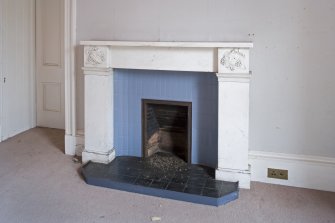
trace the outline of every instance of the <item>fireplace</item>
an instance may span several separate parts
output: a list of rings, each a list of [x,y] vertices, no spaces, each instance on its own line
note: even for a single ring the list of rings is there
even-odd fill
[[[148,157],[158,152],[169,153],[180,158],[186,162],[191,163],[191,157],[192,117],[192,102],[182,102],[172,101],[156,100],[142,99],[142,151],[143,157]]]
[[[83,162],[91,161],[99,163],[109,163],[115,159],[114,120],[115,116],[114,87],[114,69],[132,69],[143,70],[176,71],[207,72],[217,76],[218,83],[218,115],[217,120],[218,136],[216,153],[217,157],[215,179],[235,182],[239,182],[239,188],[250,188],[250,167],[248,163],[249,139],[249,89],[251,73],[249,67],[249,54],[254,44],[247,42],[144,42],[104,41],[81,41],[84,48],[85,100],[85,149],[83,153]],[[164,143],[160,145],[159,141],[165,138],[158,134],[154,137],[154,132],[148,132],[143,143],[152,144],[142,153],[147,155],[165,147]],[[184,148],[181,156],[185,161],[190,162],[191,147],[190,143],[191,131],[187,132],[187,140],[179,144],[188,144]],[[155,110],[157,105],[152,105],[151,109]],[[158,129],[163,130],[157,122]],[[179,155],[179,150],[173,152]],[[171,136],[174,130],[167,135]],[[192,117],[188,115],[187,120]],[[191,122],[188,122],[188,129]]]

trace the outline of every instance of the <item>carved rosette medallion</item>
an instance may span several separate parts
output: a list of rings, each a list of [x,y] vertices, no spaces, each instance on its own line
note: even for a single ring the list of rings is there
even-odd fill
[[[245,70],[246,68],[245,64],[244,66],[244,61],[246,56],[237,49],[234,49],[230,51],[227,51],[224,55],[221,60],[221,64],[231,71],[235,71],[236,69]]]
[[[99,48],[90,48],[90,50],[88,50],[87,55],[88,53],[87,58],[87,63],[89,63],[93,65],[95,65],[102,64],[105,60],[105,56],[103,51],[99,50]]]
[[[225,73],[248,73],[249,71],[249,52],[248,50],[238,49],[222,49],[219,53],[219,58],[221,58],[219,62],[219,68],[220,72]]]
[[[108,54],[108,48],[106,47],[101,47],[91,46],[87,46],[89,47],[85,47],[85,55],[84,59],[85,63],[85,67],[106,67],[108,62],[108,57],[107,52]]]

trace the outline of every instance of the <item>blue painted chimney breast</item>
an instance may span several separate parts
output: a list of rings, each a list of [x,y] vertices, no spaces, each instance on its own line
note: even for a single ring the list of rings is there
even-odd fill
[[[141,143],[141,99],[147,99],[181,101],[192,102],[192,164],[203,164],[215,168],[217,164],[218,130],[218,83],[216,75],[214,73],[167,71],[143,70],[117,69],[114,72],[114,144],[117,156],[125,155],[136,156],[140,157],[142,154]]]

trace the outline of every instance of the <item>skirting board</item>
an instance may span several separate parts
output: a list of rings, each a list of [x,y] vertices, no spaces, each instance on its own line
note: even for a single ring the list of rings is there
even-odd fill
[[[258,151],[249,151],[249,162],[251,166],[251,180],[260,182],[290,186],[335,192],[335,158],[322,157],[316,156],[311,156],[288,154],[277,153]],[[267,168],[283,169],[288,170],[288,180],[281,180],[269,178],[267,176]]]

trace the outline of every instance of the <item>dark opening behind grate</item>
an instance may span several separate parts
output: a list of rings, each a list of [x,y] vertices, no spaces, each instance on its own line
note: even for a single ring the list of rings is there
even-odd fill
[[[186,162],[191,163],[191,146],[192,102],[163,101],[161,100],[152,100],[142,99],[142,148],[144,157],[148,157],[158,152],[163,152],[170,153],[182,159]]]

